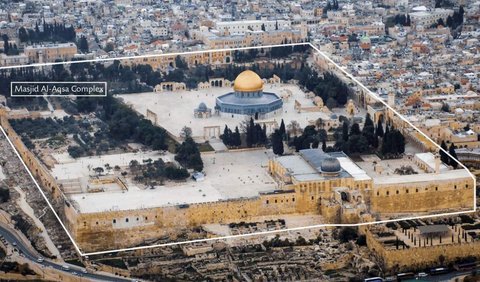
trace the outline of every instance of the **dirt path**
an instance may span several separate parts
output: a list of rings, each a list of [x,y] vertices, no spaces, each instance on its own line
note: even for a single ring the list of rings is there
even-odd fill
[[[53,255],[60,259],[61,257],[60,253],[53,242],[52,241],[48,234],[47,235],[46,229],[41,221],[36,217],[34,212],[33,210],[26,200],[26,196],[25,192],[21,189],[15,185],[14,189],[20,194],[20,198],[16,201],[21,209],[34,221],[36,226],[42,231],[40,235],[44,238],[47,247],[52,255]]]

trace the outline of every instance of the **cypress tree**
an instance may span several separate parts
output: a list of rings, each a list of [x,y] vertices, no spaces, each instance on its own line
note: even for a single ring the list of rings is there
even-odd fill
[[[374,130],[375,132],[374,124],[371,118],[369,113],[367,113],[363,129],[362,130],[362,134],[366,139],[368,143],[369,146],[374,147],[374,148],[378,146],[378,139],[376,142],[377,136],[376,138]]]
[[[287,138],[286,137],[286,130],[284,121],[282,118],[281,123],[279,129],[279,131],[283,139]]]
[[[350,131],[350,136],[355,135],[360,135],[361,133],[360,128],[358,124],[359,123],[353,123],[351,128]]]
[[[446,164],[449,165],[449,161],[450,159],[448,155],[443,151],[444,150],[447,151],[448,151],[447,145],[446,144],[444,140],[442,140],[441,145],[442,150],[440,150],[439,151],[441,161]]]
[[[277,129],[278,130],[275,130],[271,137],[272,141],[272,146],[273,152],[277,155],[281,155],[284,153],[283,140],[281,132]]]
[[[450,157],[449,163],[455,170],[458,166],[458,162],[456,160],[458,159],[457,155],[455,151],[455,147],[454,143],[452,143],[449,148],[449,152],[450,154],[453,158]]]
[[[247,147],[251,147],[256,143],[255,140],[255,132],[254,134],[255,126],[254,121],[252,117],[251,118],[248,125],[247,124],[246,133],[246,139]]]
[[[347,121],[346,119],[343,123],[342,128],[342,137],[344,141],[348,141],[349,135],[349,126]]]
[[[384,136],[382,140],[382,146],[381,150],[384,155],[390,152],[391,144],[389,138],[390,140],[390,132],[389,127],[387,124]]]
[[[384,136],[383,125],[381,121],[379,119],[377,125],[376,129],[375,134],[377,137],[382,137]]]
[[[240,133],[238,127],[238,126],[235,127],[235,131],[232,135],[232,142],[233,146],[239,147],[240,145],[241,147],[241,138]]]
[[[226,124],[224,130],[223,135],[220,136],[220,137],[225,145],[230,146],[232,145],[232,142],[231,131]]]

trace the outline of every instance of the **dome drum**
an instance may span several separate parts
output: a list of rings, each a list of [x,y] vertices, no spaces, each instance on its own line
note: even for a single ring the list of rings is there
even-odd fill
[[[321,162],[320,169],[321,173],[327,175],[336,175],[340,173],[342,169],[340,163],[337,158],[331,157],[327,157]]]
[[[215,109],[222,113],[245,115],[253,115],[259,118],[265,117],[272,113],[276,114],[276,110],[283,108],[283,101],[277,94],[268,92],[263,92],[263,81],[256,73],[250,70],[246,70],[238,75],[234,82],[234,91],[220,96],[216,98],[216,104]]]

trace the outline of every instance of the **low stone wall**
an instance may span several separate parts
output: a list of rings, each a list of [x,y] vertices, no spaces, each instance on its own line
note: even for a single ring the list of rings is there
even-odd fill
[[[378,254],[383,260],[387,269],[396,269],[399,271],[403,271],[410,270],[414,268],[424,268],[438,265],[440,256],[445,257],[445,263],[453,262],[458,258],[469,256],[475,256],[480,258],[480,241],[468,242],[463,242],[459,244],[440,245],[434,246],[418,247],[406,249],[393,250],[387,249],[381,244],[369,230],[365,228],[362,232],[365,234],[368,248]]]

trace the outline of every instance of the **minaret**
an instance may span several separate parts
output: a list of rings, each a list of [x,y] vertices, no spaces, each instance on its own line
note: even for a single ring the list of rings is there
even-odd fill
[[[389,92],[388,94],[388,98],[387,103],[390,107],[395,108],[395,93],[393,92]]]
[[[439,154],[435,154],[434,158],[435,162],[435,172],[437,175],[440,171],[440,164],[441,162]]]

